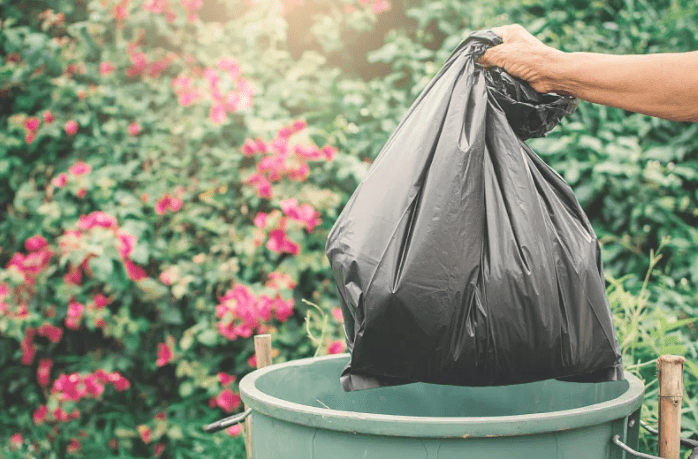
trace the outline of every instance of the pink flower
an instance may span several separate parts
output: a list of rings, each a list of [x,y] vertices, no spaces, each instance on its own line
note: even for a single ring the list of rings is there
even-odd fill
[[[230,78],[235,81],[238,78],[240,69],[239,64],[234,58],[221,58],[218,62],[218,68],[221,70],[230,72]]]
[[[162,215],[169,209],[173,212],[177,212],[181,209],[183,205],[183,201],[180,199],[172,196],[166,193],[156,202],[154,209],[157,214]]]
[[[171,57],[167,57],[162,59],[155,61],[148,65],[146,73],[148,76],[156,78],[160,76],[169,66],[171,62],[172,58]]]
[[[310,232],[321,222],[320,214],[314,210],[312,206],[305,204],[298,206],[298,201],[294,197],[281,202],[282,211],[291,219],[305,223],[307,231]]]
[[[219,381],[221,385],[225,386],[236,381],[236,377],[223,372],[219,372],[217,375]]]
[[[25,249],[28,251],[37,251],[47,247],[47,242],[45,238],[40,235],[35,235],[25,240]]]
[[[158,343],[157,356],[156,366],[161,367],[167,364],[172,360],[173,356],[172,350],[167,343]]]
[[[127,76],[131,77],[143,74],[147,68],[148,64],[146,56],[141,52],[132,51],[134,52],[130,52],[129,57],[133,65],[126,71]]]
[[[118,21],[122,21],[128,17],[128,15],[127,4],[118,4],[113,8],[113,12],[112,13],[114,18]]]
[[[288,238],[284,230],[280,229],[275,229],[270,232],[269,239],[266,244],[267,249],[273,252],[281,254],[282,253],[289,253],[293,255],[298,255],[300,251],[300,246]]]
[[[169,206],[169,201],[171,198],[169,194],[164,194],[156,203],[154,208],[155,212],[159,215],[163,215],[166,211]]]
[[[99,68],[99,72],[101,76],[107,76],[112,73],[114,69],[114,65],[110,62],[109,61],[105,61],[100,63]]]
[[[296,133],[301,131],[307,127],[307,124],[305,120],[298,120],[289,125],[282,128],[278,131],[278,136],[281,137],[287,138]]]
[[[275,318],[281,322],[285,322],[293,315],[294,301],[293,297],[285,301],[278,295],[275,300]]]
[[[112,302],[105,296],[101,292],[94,297],[94,303],[97,309],[102,309]]]
[[[155,456],[159,458],[161,456],[165,449],[165,444],[163,443],[158,443],[154,448],[154,452]]]
[[[38,129],[40,124],[40,120],[36,117],[30,117],[24,122],[24,126],[26,130],[32,133],[36,132]]]
[[[297,144],[294,148],[294,151],[297,156],[303,159],[310,160],[320,159],[322,157],[322,153],[320,151],[317,147],[313,145],[309,146],[305,146]]]
[[[371,6],[371,8],[375,14],[380,14],[391,9],[391,4],[386,0],[376,0]]]
[[[114,372],[108,375],[109,382],[114,385],[115,389],[120,392],[129,389],[131,386],[129,381],[118,372]]]
[[[100,211],[94,211],[87,215],[83,215],[79,218],[78,227],[81,230],[87,230],[98,227],[109,229],[115,229],[118,225],[116,219],[112,216]]]
[[[83,379],[83,385],[84,383],[86,393],[94,398],[98,398],[104,391],[104,386],[95,375],[87,374]]]
[[[231,412],[235,410],[241,406],[241,400],[240,395],[235,393],[229,389],[225,389],[220,393],[216,399],[217,405],[227,412]]]
[[[40,386],[44,387],[48,387],[50,380],[50,373],[53,363],[52,359],[48,358],[44,358],[39,360],[37,371],[37,380]]]
[[[72,175],[77,176],[83,175],[87,174],[91,172],[92,168],[90,165],[83,162],[78,162],[74,164],[69,168],[69,171]]]
[[[46,109],[43,113],[43,118],[44,122],[48,124],[52,123],[55,119],[54,116],[51,111],[47,110]]]
[[[96,379],[101,382],[104,383],[110,382],[110,376],[107,372],[100,368],[93,373]]]
[[[11,449],[15,450],[21,447],[22,444],[24,440],[23,439],[22,435],[20,433],[16,433],[11,436],[9,440]]]
[[[28,314],[28,310],[27,305],[24,303],[20,305],[18,310],[16,314],[15,315],[16,318],[21,319],[27,318]]]
[[[136,122],[131,122],[128,127],[128,131],[129,135],[134,136],[138,135],[139,134],[141,129],[140,125]]]
[[[271,184],[264,175],[258,173],[254,173],[248,178],[247,183],[256,187],[257,191],[259,197],[264,198],[270,199],[272,196],[272,189]]]
[[[82,446],[80,442],[75,438],[72,438],[66,447],[66,452],[71,453],[75,453],[80,450],[81,450]]]
[[[268,149],[265,143],[260,139],[253,140],[251,139],[246,139],[241,149],[244,156],[252,156],[257,153],[266,153]]]
[[[70,415],[61,407],[57,407],[52,413],[53,416],[56,421],[61,422],[66,422],[70,421]]]
[[[234,340],[238,338],[238,334],[236,333],[235,326],[233,322],[225,323],[220,321],[217,325],[220,334],[229,340]]]
[[[331,312],[332,315],[335,320],[340,323],[343,323],[344,321],[342,310],[340,307],[334,307]]]
[[[34,141],[36,137],[36,136],[34,133],[30,132],[26,132],[25,135],[25,143],[30,144],[32,144]]]
[[[288,156],[289,152],[289,141],[287,137],[281,136],[280,135],[271,141],[270,145],[271,151],[279,155],[284,157]]]
[[[73,267],[69,263],[69,269],[68,273],[64,275],[63,280],[66,284],[71,285],[82,285],[82,269],[79,267],[81,266]]]
[[[48,338],[50,342],[56,343],[60,341],[63,333],[63,329],[54,325],[49,323],[44,323],[36,332],[41,336]]]
[[[42,424],[46,419],[48,414],[48,407],[45,405],[41,405],[40,407],[35,410],[32,416],[35,424],[38,425]]]
[[[257,364],[257,362],[256,355],[253,354],[247,361],[248,365],[253,368],[256,368]]]
[[[24,339],[20,342],[20,347],[22,351],[21,363],[24,365],[31,365],[34,359],[37,349],[33,341],[36,331],[37,330],[33,329],[26,330]]]
[[[67,183],[68,176],[64,173],[61,173],[56,177],[52,179],[51,184],[56,187],[60,188],[64,187]]]
[[[256,227],[263,229],[265,228],[268,214],[262,212],[258,212],[253,222]]]
[[[259,319],[265,322],[271,320],[274,307],[275,304],[273,299],[266,295],[261,295],[259,300],[257,304],[257,312]]]
[[[308,178],[310,170],[308,165],[305,163],[300,163],[294,168],[290,168],[288,171],[288,176],[293,180],[299,182],[304,182]]]
[[[152,439],[151,438],[152,433],[151,428],[145,425],[139,425],[138,424],[137,429],[142,440],[145,444],[149,444],[150,443]]]
[[[331,161],[333,160],[337,153],[337,149],[331,146],[327,145],[322,147],[321,152],[325,157],[327,161]]]
[[[124,266],[126,270],[128,277],[132,280],[137,282],[147,277],[145,270],[141,267],[135,264],[129,259],[124,259]]]
[[[167,269],[169,270],[162,271],[159,277],[160,281],[164,284],[170,286],[174,283],[175,279],[175,272],[172,270]]]
[[[210,89],[214,88],[218,86],[220,82],[220,76],[216,70],[212,68],[207,68],[203,70],[202,76],[207,80]]]
[[[257,170],[260,172],[267,172],[269,180],[274,181],[280,180],[287,169],[285,154],[278,154],[278,155],[263,157],[257,164]]]
[[[338,354],[343,353],[346,347],[345,342],[342,340],[337,340],[328,344],[327,349],[327,354]]]
[[[78,130],[78,124],[75,120],[70,120],[65,123],[64,129],[67,135],[71,136],[76,134]]]
[[[202,0],[182,0],[182,6],[188,11],[187,20],[190,22],[194,21],[199,18],[194,12],[202,7]]]
[[[222,124],[227,118],[225,105],[220,103],[215,103],[211,106],[209,114],[209,118],[213,123],[218,124]]]
[[[278,290],[281,289],[294,289],[296,286],[296,282],[287,274],[274,271],[269,274],[268,279],[265,285],[270,288]]]
[[[118,234],[118,250],[122,258],[126,259],[130,256],[137,242],[137,238],[130,234],[120,231]]]
[[[231,436],[235,437],[239,436],[242,432],[242,426],[238,423],[226,429],[226,433],[230,435]]]
[[[84,309],[84,305],[75,301],[71,301],[68,306],[67,316],[65,320],[66,327],[75,330],[79,328],[83,313]]]
[[[169,204],[169,208],[172,212],[176,212],[180,210],[183,206],[183,202],[180,198],[174,197],[173,196],[170,200]]]
[[[186,89],[178,92],[178,103],[182,106],[186,107],[191,105],[202,99],[204,96],[201,90],[197,88],[192,88],[190,89]]]

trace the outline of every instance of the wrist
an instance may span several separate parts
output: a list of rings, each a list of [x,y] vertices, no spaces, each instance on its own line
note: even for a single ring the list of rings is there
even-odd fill
[[[551,92],[572,97],[576,97],[576,93],[573,80],[574,73],[574,67],[576,60],[575,53],[567,53],[549,47],[550,52],[546,59],[547,64],[544,68],[543,83],[547,90],[546,92]]]

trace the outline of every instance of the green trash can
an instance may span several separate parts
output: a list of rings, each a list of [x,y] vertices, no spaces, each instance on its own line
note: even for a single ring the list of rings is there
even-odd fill
[[[469,387],[445,386],[419,383],[344,393],[338,379],[349,358],[347,354],[286,362],[257,370],[244,377],[240,384],[242,398],[251,410],[253,459],[622,459],[633,457],[614,444],[614,435],[631,448],[637,449],[639,438],[639,419],[644,390],[642,382],[632,375],[626,375],[626,380],[593,384],[563,382],[554,380],[500,387]]]

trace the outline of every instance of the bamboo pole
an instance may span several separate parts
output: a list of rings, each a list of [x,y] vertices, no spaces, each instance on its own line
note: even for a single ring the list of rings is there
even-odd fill
[[[686,359],[680,356],[662,355],[657,361],[659,389],[658,426],[659,433],[658,450],[659,456],[666,459],[680,459],[681,408],[683,389],[683,365]]]
[[[271,334],[264,334],[262,335],[255,335],[254,340],[256,363],[257,370],[266,366],[271,365],[272,359]],[[245,442],[247,459],[253,459],[252,446],[252,416],[248,416],[245,420]],[[248,409],[246,405],[244,409]]]

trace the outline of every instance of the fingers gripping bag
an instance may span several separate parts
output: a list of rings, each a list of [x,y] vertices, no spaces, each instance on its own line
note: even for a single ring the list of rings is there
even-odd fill
[[[526,138],[544,135],[576,107],[576,100],[552,94],[541,94],[499,69],[483,69],[476,60],[489,47],[502,42],[491,30],[471,34],[456,50],[408,111],[349,200],[328,236],[326,250],[337,285],[344,317],[346,339],[351,358],[340,378],[343,389],[348,391],[415,382],[469,386],[516,384],[552,378],[582,381],[608,381],[622,378],[621,356],[605,292],[599,241],[570,187],[523,142]]]

